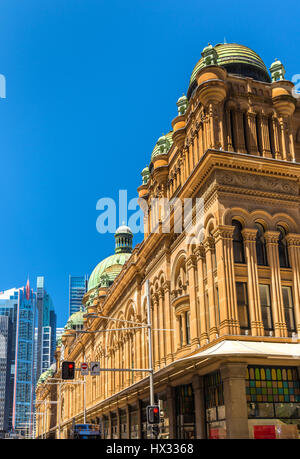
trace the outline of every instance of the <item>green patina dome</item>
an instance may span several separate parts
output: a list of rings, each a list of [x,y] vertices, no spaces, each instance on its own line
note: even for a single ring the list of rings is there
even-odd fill
[[[260,81],[269,82],[271,81],[268,71],[263,61],[258,54],[248,47],[239,44],[231,43],[226,43],[222,44],[218,44],[213,47],[210,45],[204,49],[202,54],[205,54],[211,51],[216,53],[216,65],[225,67],[228,73],[237,74],[242,76],[254,78]],[[195,81],[197,72],[206,66],[204,58],[203,56],[195,66],[190,79],[188,94],[188,98],[190,97],[192,92],[195,87]]]
[[[89,279],[88,286],[88,291],[96,287],[104,286],[106,278],[109,281],[110,285],[120,272],[123,266],[130,257],[132,253],[117,253],[119,254],[114,254],[108,257],[103,260],[96,266],[91,275]]]
[[[156,143],[151,155],[151,161],[152,161],[154,157],[159,155],[162,154],[167,154],[171,147],[173,143],[173,139],[172,136],[173,132],[171,130],[170,132],[160,137]]]
[[[41,374],[38,380],[37,385],[44,383],[48,378],[53,376],[56,370],[56,363],[54,363],[45,371]]]
[[[82,326],[84,321],[83,316],[85,312],[83,310],[79,310],[71,315],[68,320],[64,328],[66,330],[73,329]]]
[[[132,252],[132,241],[133,235],[130,228],[126,225],[122,225],[116,230],[115,237],[115,253],[101,261],[94,269],[89,279],[88,286],[88,291],[89,291],[97,287],[109,287],[121,271],[123,266],[130,257]]]

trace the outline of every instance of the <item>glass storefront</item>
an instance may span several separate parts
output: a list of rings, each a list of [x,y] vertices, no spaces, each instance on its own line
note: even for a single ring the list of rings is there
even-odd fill
[[[176,415],[177,437],[175,438],[182,439],[195,439],[195,419],[194,396],[192,384],[185,385],[177,386],[175,394],[176,400]]]
[[[223,384],[221,378],[221,374],[219,370],[215,372],[204,376],[204,385],[205,407],[207,438],[212,439],[222,439],[226,438],[226,428],[225,409],[223,389]]]
[[[289,367],[277,367],[249,366],[247,370],[246,381],[246,392],[248,411],[249,432],[250,438],[300,438],[300,392],[299,377],[297,372],[297,368]]]

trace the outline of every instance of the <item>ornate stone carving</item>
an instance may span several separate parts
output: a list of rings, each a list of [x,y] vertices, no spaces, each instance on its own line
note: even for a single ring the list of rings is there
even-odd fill
[[[295,196],[299,194],[299,187],[298,183],[290,180],[282,179],[251,174],[233,172],[235,173],[217,171],[217,182],[226,185],[242,187],[257,190],[281,193],[295,195]]]

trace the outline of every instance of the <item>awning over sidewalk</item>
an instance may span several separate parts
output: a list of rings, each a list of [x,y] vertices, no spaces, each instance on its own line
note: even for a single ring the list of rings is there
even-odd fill
[[[203,351],[180,360],[186,360],[199,359],[211,357],[233,356],[255,356],[295,358],[300,358],[300,343],[282,343],[249,341],[225,340]]]

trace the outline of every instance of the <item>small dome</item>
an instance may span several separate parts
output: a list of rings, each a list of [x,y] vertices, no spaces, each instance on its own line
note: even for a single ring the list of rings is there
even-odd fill
[[[104,282],[104,277],[108,278],[109,284],[112,284],[114,280],[120,272],[123,266],[130,257],[132,253],[119,253],[110,256],[101,261],[95,268],[92,273],[89,279],[88,286],[88,291],[92,290],[93,288],[103,286]]]
[[[152,161],[154,157],[159,155],[162,154],[161,145],[163,142],[165,145],[164,153],[167,154],[171,147],[173,143],[173,139],[172,137],[173,131],[171,131],[165,135],[160,137],[156,143],[151,156],[151,161]]]
[[[125,225],[121,225],[117,230],[115,234],[115,253],[101,261],[94,269],[89,279],[88,286],[88,291],[89,291],[97,287],[109,287],[120,272],[123,266],[130,257],[132,252],[132,244],[133,234],[130,228]]]
[[[53,376],[55,374],[56,370],[56,363],[54,363],[45,371],[41,374],[38,380],[37,385],[38,385],[45,382],[48,378]]]
[[[84,312],[83,310],[79,310],[71,315],[68,320],[64,328],[65,330],[74,329],[83,326],[83,318]]]
[[[271,64],[270,69],[270,70],[275,67],[282,65],[282,62],[276,58],[274,62]]]
[[[202,53],[205,53],[213,49],[213,47],[209,42],[208,45],[203,49]]]
[[[131,234],[132,236],[132,232],[131,230],[128,226],[124,225],[121,225],[116,231],[115,235],[120,234]]]

